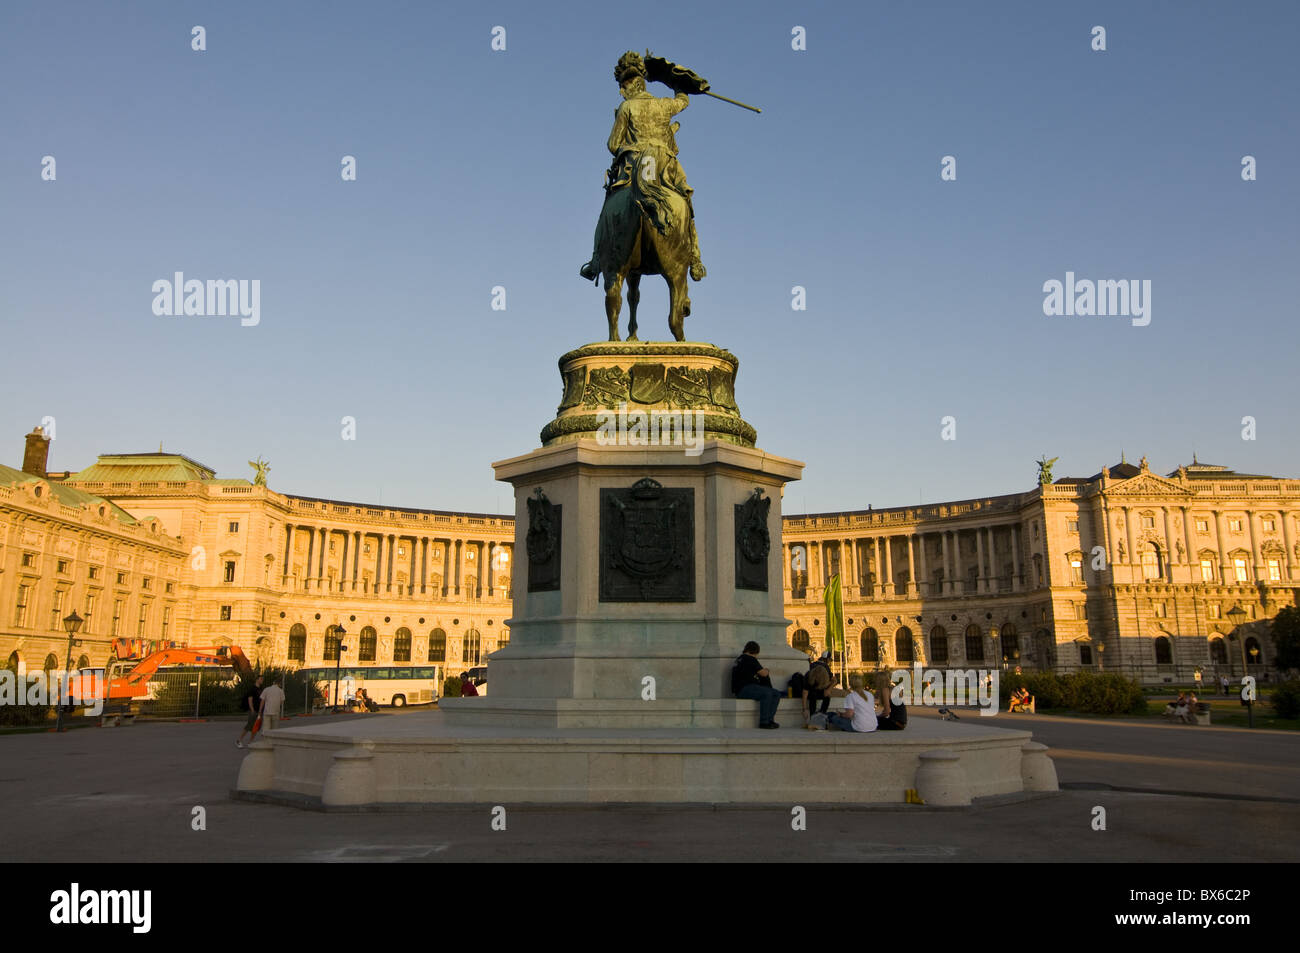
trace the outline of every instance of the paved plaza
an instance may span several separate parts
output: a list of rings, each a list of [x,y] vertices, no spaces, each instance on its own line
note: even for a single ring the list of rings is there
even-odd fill
[[[1121,720],[999,715],[994,725],[1027,729],[1052,748],[1063,790],[1059,795],[985,803],[953,810],[895,806],[855,809],[809,806],[806,831],[791,830],[791,808],[635,807],[534,808],[506,804],[506,831],[492,830],[490,806],[388,814],[332,814],[230,800],[243,752],[233,746],[240,722],[143,723],[121,728],[0,736],[0,801],[8,857],[32,861],[224,861],[262,858],[286,861],[439,861],[524,860],[643,861],[777,859],[952,861],[1295,861],[1300,820],[1300,741],[1296,733],[1167,725]],[[197,805],[206,809],[206,831],[192,831],[191,818]],[[1106,831],[1092,830],[1093,807],[1106,808]],[[403,718],[405,713],[384,713],[367,718]]]

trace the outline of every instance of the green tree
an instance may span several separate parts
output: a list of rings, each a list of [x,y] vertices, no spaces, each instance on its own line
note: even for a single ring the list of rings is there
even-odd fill
[[[1282,672],[1300,669],[1300,608],[1290,606],[1281,610],[1273,620],[1271,632],[1276,651],[1275,662],[1276,668]]]

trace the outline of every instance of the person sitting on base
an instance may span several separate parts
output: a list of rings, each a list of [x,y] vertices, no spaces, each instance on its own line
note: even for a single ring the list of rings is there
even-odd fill
[[[1025,687],[1022,686],[1014,690],[1010,698],[1009,711],[1013,713],[1021,712],[1023,713],[1032,712],[1034,708],[1034,700]]]
[[[825,651],[817,661],[812,662],[805,678],[802,694],[804,722],[806,726],[810,724],[810,718],[819,713],[815,710],[820,700],[820,714],[824,716],[828,711],[830,699],[827,693],[834,682],[830,667],[831,651]]]
[[[875,713],[876,701],[871,692],[865,689],[865,681],[861,673],[852,673],[849,677],[850,692],[844,698],[843,713],[832,713],[828,715],[829,726],[839,730],[854,732],[869,732],[877,730],[878,726]]]
[[[1191,691],[1187,695],[1184,701],[1184,705],[1176,712],[1176,716],[1180,722],[1188,724],[1194,723],[1194,716],[1198,702],[1195,692]]]
[[[1180,691],[1176,699],[1168,704],[1163,712],[1164,716],[1173,718],[1178,717],[1178,713],[1180,709],[1185,709],[1186,705],[1186,697],[1184,692]]]
[[[877,695],[879,699],[881,712],[877,717],[877,730],[904,730],[907,723],[907,714],[906,705],[901,701],[892,700],[893,687],[888,672],[881,671],[877,679]]]
[[[763,667],[757,657],[761,647],[756,641],[749,641],[745,646],[742,654],[737,658],[732,670],[732,692],[735,697],[758,700],[760,706],[759,729],[775,729],[779,726],[773,719],[780,701],[781,693],[771,686],[770,671]]]
[[[478,697],[478,692],[468,672],[463,672],[460,677],[461,681],[461,697]]]

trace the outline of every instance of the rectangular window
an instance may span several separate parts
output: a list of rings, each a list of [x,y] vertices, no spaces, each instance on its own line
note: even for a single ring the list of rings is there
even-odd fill
[[[1200,559],[1201,577],[1203,582],[1214,582],[1215,578],[1214,565],[1211,559]]]
[[[1152,608],[1154,616],[1158,618],[1167,618],[1167,604],[1162,601],[1157,601],[1152,603]]]
[[[64,560],[58,560],[56,564],[56,571],[61,574],[68,574],[68,561]]]
[[[27,568],[34,567],[36,562],[35,554],[28,552],[23,552],[21,556],[21,566]]]
[[[112,617],[110,635],[115,637],[119,635],[119,626],[123,603],[119,598],[114,603],[113,613]]]
[[[151,577],[143,577],[141,580],[141,588],[144,590],[151,590]]]
[[[120,571],[116,573],[116,585],[123,586],[127,585],[127,574]]]
[[[1090,666],[1093,664],[1092,657],[1092,649],[1090,645],[1084,644],[1079,644],[1080,664],[1084,666]]]
[[[1220,604],[1212,604],[1208,606],[1208,617],[1212,619],[1219,619],[1222,615],[1222,609]]]
[[[1269,581],[1277,582],[1281,580],[1281,567],[1280,560],[1275,558],[1269,558],[1266,563],[1268,572],[1268,577]]]
[[[1275,521],[1271,518],[1262,518],[1262,524],[1263,530],[1267,532],[1271,532],[1275,531]]]
[[[1155,524],[1155,520],[1154,516],[1143,516],[1143,524],[1144,528],[1154,528]]]
[[[1248,582],[1247,563],[1245,558],[1238,557],[1233,559],[1236,578],[1237,582]]]
[[[67,590],[55,589],[53,593],[50,628],[55,631],[63,631],[62,618]]]
[[[88,579],[94,580],[99,578],[99,567],[93,566],[88,566]]]
[[[226,561],[224,565],[224,582],[231,583],[235,581],[235,561]]]
[[[85,602],[84,619],[82,630],[84,632],[89,632],[96,605],[97,598],[95,593],[87,593]]]
[[[172,610],[170,606],[165,606],[163,610],[161,624],[161,636],[164,640],[167,637],[170,621],[171,612]]]
[[[148,609],[148,603],[142,602],[140,606],[139,612],[137,633],[137,637],[144,637],[146,628]]]
[[[1075,605],[1075,616],[1076,620],[1087,620],[1087,607],[1086,603],[1080,603]]]
[[[173,593],[174,589],[174,583],[171,581],[167,581],[165,585],[165,592],[169,594]]]
[[[230,621],[232,617],[232,607],[229,605],[222,605],[220,608],[220,612],[219,619],[222,621]]]
[[[15,627],[25,627],[27,623],[27,610],[30,597],[31,587],[27,585],[18,585],[17,598],[14,622]]]
[[[1082,562],[1080,558],[1073,558],[1070,563],[1071,569],[1071,579],[1074,584],[1083,584]]]
[[[1230,531],[1236,533],[1241,532],[1242,528],[1242,520],[1239,518],[1231,518],[1229,521],[1229,527]]]
[[[1199,533],[1209,533],[1209,524],[1208,519],[1201,518],[1197,518],[1195,522],[1196,530]]]
[[[1067,522],[1067,531],[1071,533],[1078,533],[1078,519],[1069,519]]]
[[[240,525],[238,521],[230,521],[228,524],[228,533],[234,534],[239,532],[239,525]]]

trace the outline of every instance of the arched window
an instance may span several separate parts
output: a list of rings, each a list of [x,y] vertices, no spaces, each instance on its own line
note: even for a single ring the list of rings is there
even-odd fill
[[[791,643],[793,648],[806,653],[810,651],[810,638],[809,634],[805,629],[799,628],[792,635]]]
[[[304,662],[306,654],[306,639],[307,635],[305,626],[300,623],[295,623],[290,630],[288,644],[288,660],[293,661]]]
[[[371,626],[365,626],[361,631],[359,637],[359,651],[358,660],[364,662],[372,662],[376,660],[377,654],[377,630]]]
[[[396,630],[394,644],[393,661],[409,663],[411,659],[412,647],[412,634],[409,628],[403,627]]]
[[[58,665],[58,659],[53,653],[49,653],[44,661],[43,670],[47,673],[57,670]]]
[[[462,663],[469,665],[479,665],[481,652],[481,636],[477,629],[470,629],[465,636],[463,642]]]
[[[324,640],[324,648],[323,659],[327,661],[337,661],[340,657],[340,649],[341,639],[337,632],[337,627],[332,625],[327,627]]]
[[[6,668],[13,673],[18,674],[20,670],[21,663],[18,651],[12,651],[8,657],[6,664]]]
[[[1019,638],[1015,625],[1007,623],[1001,628],[1001,639],[1003,656],[1013,664],[1018,664],[1020,654]]]
[[[949,649],[946,631],[943,626],[934,626],[931,631],[929,637],[929,658],[932,663],[941,664],[947,664],[949,656]]]
[[[910,663],[914,661],[913,638],[910,628],[904,626],[897,630],[895,638],[895,659],[897,663]]]
[[[503,648],[510,644],[510,630],[507,628],[503,628],[500,632],[498,640],[498,648]]]
[[[1245,640],[1245,650],[1248,664],[1254,665],[1264,661],[1259,641],[1255,637],[1251,636]]]
[[[1153,543],[1149,543],[1144,548],[1141,554],[1142,571],[1144,579],[1157,579],[1162,577],[1163,573],[1162,558],[1159,548]]]
[[[1165,636],[1161,636],[1154,639],[1155,662],[1159,665],[1173,665],[1171,642],[1169,638]]]
[[[1223,637],[1216,636],[1209,639],[1209,655],[1212,663],[1220,665],[1227,665],[1228,661],[1226,647]]]
[[[863,662],[880,662],[879,639],[877,631],[873,628],[868,627],[862,633],[860,639],[861,658]]]
[[[90,661],[88,655],[83,654],[78,657],[76,666],[78,670],[86,668],[90,666]]]
[[[985,656],[982,632],[978,624],[970,624],[965,631],[965,657],[967,661],[983,661]]]
[[[429,662],[446,662],[446,649],[447,637],[445,631],[440,628],[435,628],[431,633],[429,638],[428,659]]]

